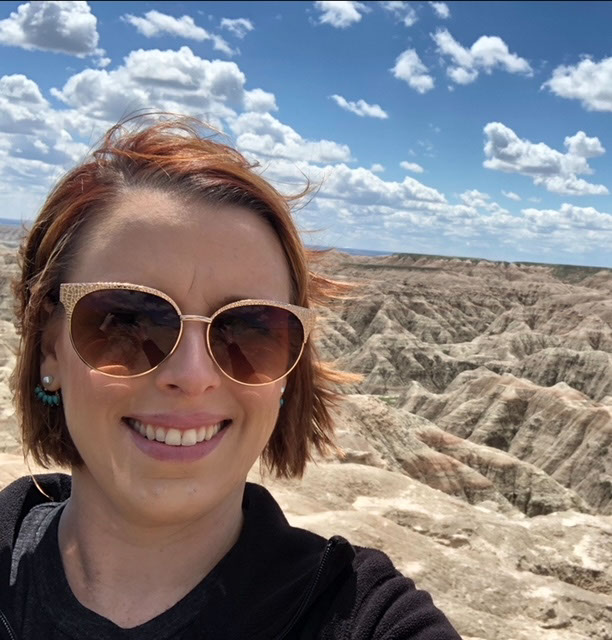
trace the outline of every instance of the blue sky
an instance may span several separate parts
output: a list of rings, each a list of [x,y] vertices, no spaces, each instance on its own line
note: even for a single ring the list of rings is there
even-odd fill
[[[196,115],[222,129],[245,155],[260,162],[262,173],[283,191],[299,191],[307,177],[319,188],[315,198],[295,213],[307,243],[344,247],[612,267],[612,127],[612,46],[606,26],[612,20],[611,2],[4,2],[0,4],[0,218],[33,219],[53,181],[83,156],[109,125],[138,108],[161,109]]]

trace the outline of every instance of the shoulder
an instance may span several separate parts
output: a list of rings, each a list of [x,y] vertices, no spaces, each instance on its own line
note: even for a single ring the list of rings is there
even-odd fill
[[[402,575],[387,555],[378,550],[355,546],[355,553],[350,572],[345,573],[341,584],[337,585],[336,595],[327,616],[327,622],[324,626],[321,637],[327,639],[337,637],[340,631],[353,640],[462,640],[443,613],[435,606],[429,593],[417,588],[411,579]]]
[[[3,516],[0,520],[0,547],[6,545],[10,539],[12,543],[13,534],[27,514],[36,506],[48,502],[61,502],[69,498],[71,487],[71,477],[65,474],[54,473],[35,476],[24,476],[12,482],[0,491],[0,512]]]

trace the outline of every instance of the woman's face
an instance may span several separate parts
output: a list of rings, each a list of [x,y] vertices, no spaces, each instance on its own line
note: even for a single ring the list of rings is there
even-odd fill
[[[247,387],[225,377],[211,359],[206,347],[204,327],[200,322],[185,322],[181,340],[173,355],[152,372],[136,378],[112,378],[89,368],[79,359],[71,344],[66,319],[56,331],[52,353],[43,358],[41,373],[54,375],[61,386],[63,405],[70,434],[85,464],[78,474],[105,501],[132,521],[167,523],[186,521],[207,513],[240,495],[247,473],[267,443],[277,418],[283,381],[260,387]],[[70,273],[71,282],[126,282],[148,286],[166,293],[178,304],[182,313],[209,316],[229,299],[251,298],[290,302],[290,274],[280,242],[268,224],[253,212],[240,208],[180,202],[168,194],[144,189],[130,192],[95,226]],[[135,418],[163,428],[211,426],[221,421],[230,424],[210,440],[205,455],[192,456],[188,448],[159,445],[152,450],[148,440],[129,426]],[[168,448],[168,455],[160,454],[159,446]]]

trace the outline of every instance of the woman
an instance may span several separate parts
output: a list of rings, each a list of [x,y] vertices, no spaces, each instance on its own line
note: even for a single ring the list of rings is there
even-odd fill
[[[333,444],[329,407],[335,398],[330,386],[343,377],[318,363],[309,337],[315,321],[310,302],[333,294],[333,284],[311,274],[286,200],[254,172],[239,152],[201,136],[195,123],[177,119],[130,132],[115,126],[90,158],[67,174],[50,194],[21,251],[22,272],[16,288],[21,345],[13,382],[25,449],[39,464],[70,466],[72,475],[52,474],[18,480],[0,493],[0,639],[176,639],[403,638],[449,640],[459,637],[428,596],[396,571],[383,553],[353,547],[339,536],[329,540],[289,526],[275,501],[264,488],[246,483],[246,474],[260,455],[272,470],[284,477],[300,476],[313,448],[323,452]]]

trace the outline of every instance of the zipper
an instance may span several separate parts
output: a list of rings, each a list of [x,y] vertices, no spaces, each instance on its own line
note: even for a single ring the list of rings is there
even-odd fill
[[[340,539],[334,535],[328,542],[324,551],[316,574],[310,585],[306,594],[296,612],[284,630],[275,640],[282,640],[287,637],[287,636],[304,612],[320,580],[327,562],[334,548]]]
[[[12,640],[18,640],[10,625],[4,613],[0,610],[0,631],[2,630],[2,626],[5,629],[9,639]]]

